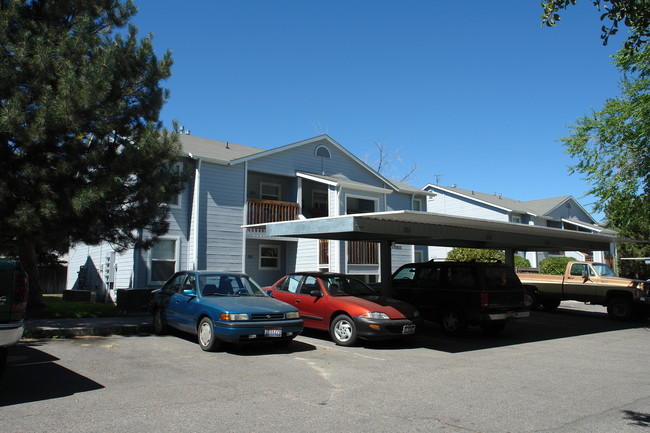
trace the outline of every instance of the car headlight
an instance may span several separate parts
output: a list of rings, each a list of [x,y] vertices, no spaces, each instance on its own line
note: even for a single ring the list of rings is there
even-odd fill
[[[390,318],[387,314],[380,312],[367,312],[357,316],[361,318],[376,319],[390,319]]]
[[[293,311],[291,312],[287,312],[285,316],[287,320],[288,319],[297,319],[300,317],[300,313],[297,311]]]
[[[250,315],[245,313],[222,313],[219,318],[223,321],[243,321],[250,320]]]

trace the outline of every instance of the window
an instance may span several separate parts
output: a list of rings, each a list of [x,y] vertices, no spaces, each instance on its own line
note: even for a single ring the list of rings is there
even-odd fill
[[[177,239],[162,238],[150,249],[150,264],[149,268],[150,272],[149,279],[149,283],[161,283],[167,281],[177,270],[177,261],[178,251],[177,247],[178,241]]]
[[[412,207],[414,211],[422,211],[422,199],[413,199],[413,205]]]
[[[512,223],[516,223],[521,224],[521,217],[519,216],[511,216],[511,221]]]
[[[167,204],[172,208],[179,208],[181,204],[181,193],[178,194],[171,198]],[[174,165],[173,170],[176,175],[180,174],[182,171],[182,163],[178,163]]]
[[[260,254],[259,269],[264,270],[274,270],[280,268],[280,247],[271,245],[260,245]]]
[[[327,191],[319,190],[313,190],[312,193],[312,207],[319,209],[327,209],[328,201],[328,196]]]
[[[322,145],[321,145],[316,148],[315,152],[315,156],[327,159],[331,159],[331,154],[329,150],[326,146]]]
[[[302,281],[302,276],[300,275],[292,275],[288,277],[287,277],[283,283],[278,288],[281,290],[287,291],[292,293],[296,293],[300,284],[301,279]]]
[[[364,198],[362,197],[347,195],[346,198],[346,202],[347,214],[353,214],[375,212],[377,207],[378,201],[377,199]]]
[[[260,182],[261,199],[279,201],[281,193],[281,188],[279,184],[272,183]]]

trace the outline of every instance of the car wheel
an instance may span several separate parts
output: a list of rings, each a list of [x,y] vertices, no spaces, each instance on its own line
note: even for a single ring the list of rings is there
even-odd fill
[[[200,346],[202,350],[210,352],[216,350],[220,345],[219,340],[215,337],[214,332],[214,326],[212,321],[209,317],[205,317],[200,321],[197,332],[198,340]]]
[[[544,299],[540,301],[540,304],[545,311],[552,311],[556,310],[559,306],[561,301],[557,299]]]
[[[162,311],[159,309],[155,309],[153,316],[153,330],[155,334],[160,335],[167,333],[168,327]]]
[[[3,374],[6,367],[8,355],[8,347],[0,347],[0,376],[1,378]]]
[[[632,319],[633,313],[632,303],[628,300],[620,297],[616,297],[611,299],[607,304],[607,310],[608,316],[612,319],[619,321],[628,321]]]
[[[443,311],[441,318],[441,325],[444,333],[451,336],[462,336],[466,332],[468,324],[467,319],[465,315],[460,309],[454,308],[450,308]]]
[[[336,317],[333,321],[330,327],[330,333],[333,340],[337,345],[348,346],[354,345],[358,339],[356,328],[354,323],[350,317],[342,314]]]
[[[480,326],[484,332],[490,335],[495,335],[502,331],[505,327],[507,322],[503,321],[496,321],[494,322],[482,323]]]
[[[524,291],[524,300],[523,305],[531,310],[536,310],[539,306],[539,302],[538,297],[534,289],[525,288]]]

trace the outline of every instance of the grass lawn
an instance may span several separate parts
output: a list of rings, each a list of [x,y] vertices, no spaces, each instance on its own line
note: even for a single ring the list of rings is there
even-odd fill
[[[82,318],[107,317],[115,317],[121,315],[116,306],[112,304],[100,304],[80,302],[76,302],[62,301],[62,294],[44,294],[43,297],[46,307],[43,311],[32,312],[27,315],[26,319],[39,319]]]

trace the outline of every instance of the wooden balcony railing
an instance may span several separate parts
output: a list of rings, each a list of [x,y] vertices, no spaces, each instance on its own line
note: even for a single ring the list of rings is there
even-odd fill
[[[319,242],[319,265],[324,265],[329,264],[329,241],[327,240],[320,239]]]
[[[299,204],[297,203],[276,201],[272,200],[256,199],[248,199],[248,212],[247,224],[259,224],[273,222],[290,221],[298,219],[299,211]],[[253,229],[249,229],[249,231],[263,232],[265,229],[258,228]]]
[[[377,242],[361,241],[348,241],[348,264],[379,264],[379,245]]]

